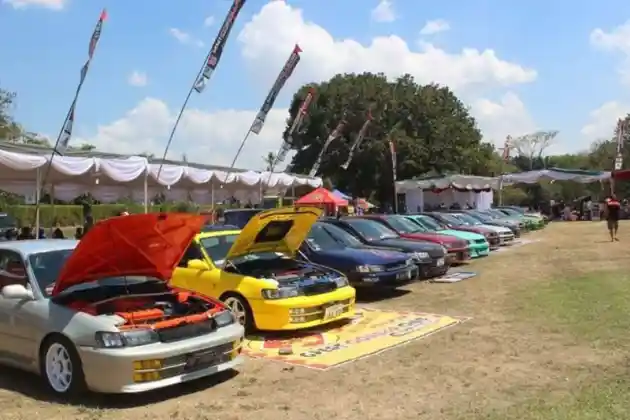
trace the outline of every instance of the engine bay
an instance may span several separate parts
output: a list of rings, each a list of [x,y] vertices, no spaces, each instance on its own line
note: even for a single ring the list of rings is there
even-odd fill
[[[126,287],[112,286],[104,288],[100,287],[84,290],[68,295],[59,297],[56,301],[78,311],[112,320],[119,329],[130,329],[149,326],[154,329],[170,328],[181,325],[206,321],[215,314],[226,309],[222,304],[187,291],[177,290],[171,288],[162,283],[152,283]]]

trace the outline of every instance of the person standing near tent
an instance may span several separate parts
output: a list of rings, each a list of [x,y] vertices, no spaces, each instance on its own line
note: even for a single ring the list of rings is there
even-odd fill
[[[619,240],[617,236],[618,230],[619,220],[621,209],[621,205],[614,194],[613,194],[605,200],[605,214],[607,222],[607,226],[611,238],[611,242]]]

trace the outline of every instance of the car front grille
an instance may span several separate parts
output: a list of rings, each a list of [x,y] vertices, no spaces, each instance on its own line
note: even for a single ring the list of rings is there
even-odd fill
[[[487,241],[484,239],[477,239],[473,242],[476,244],[483,244]]]
[[[194,323],[189,323],[173,327],[161,329],[157,331],[160,341],[166,343],[173,342],[192,337],[198,336],[212,332],[216,330],[216,324],[213,318],[205,321]]]
[[[302,289],[304,295],[307,296],[317,295],[331,292],[336,290],[338,288],[334,282],[327,282],[325,283],[320,283],[307,286],[304,286]]]
[[[236,356],[239,351],[239,343],[229,342],[231,343],[222,344],[218,346],[186,354],[179,355],[168,358],[164,360],[164,367],[162,371],[161,379],[181,375],[186,373],[190,373],[227,362]],[[194,358],[198,358],[203,361],[192,366],[187,362]]]
[[[406,267],[407,266],[406,262],[400,263],[401,262],[397,262],[393,263],[389,263],[384,265],[385,270],[388,271],[395,271],[400,270]]]

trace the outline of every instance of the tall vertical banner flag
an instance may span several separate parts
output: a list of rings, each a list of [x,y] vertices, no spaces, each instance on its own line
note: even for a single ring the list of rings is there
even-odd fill
[[[397,156],[394,142],[390,138],[389,143],[389,147],[391,158],[392,167],[393,175],[393,181],[396,182],[397,178]]]
[[[264,125],[267,115],[272,108],[279,93],[288,79],[292,74],[300,59],[301,48],[296,44],[292,52],[272,87],[250,128],[250,132],[258,135],[261,131]]]
[[[104,22],[107,18],[107,13],[104,8],[101,13],[98,21],[90,39],[88,50],[88,57],[80,72],[80,80],[76,90],[75,95],[54,147],[53,152],[62,155],[67,149],[71,138],[75,115],[75,109],[82,86],[85,80],[93,57],[100,38]]]
[[[502,154],[503,161],[507,162],[509,160],[510,156],[510,152],[512,137],[508,135],[506,138],[503,149],[503,156]]]
[[[309,173],[309,177],[314,177],[317,173],[321,164],[324,155],[329,146],[336,138],[340,137],[343,130],[346,124],[345,117],[345,111],[344,114],[344,118],[342,118],[335,128],[329,135],[324,143],[320,152],[312,168]]]
[[[299,108],[298,112],[291,126],[286,134],[284,141],[276,156],[272,166],[272,172],[276,165],[284,161],[289,150],[293,142],[293,134],[300,129],[302,123],[314,98],[315,92],[315,88],[309,88],[307,93]]]
[[[368,111],[368,115],[366,120],[360,130],[355,140],[350,149],[348,157],[346,161],[342,166],[343,170],[347,170],[353,158],[354,154],[356,150],[361,144],[364,138],[368,128],[372,120],[372,116],[371,111]]]
[[[227,15],[212,46],[210,53],[208,56],[206,64],[194,85],[195,92],[201,93],[205,88],[220,60],[228,38],[235,22],[246,0],[235,0],[229,10]]]
[[[623,149],[623,144],[625,132],[625,127],[624,120],[619,119],[617,124],[616,155],[614,163],[614,170],[617,171],[622,169],[623,165],[623,157],[622,153]]]

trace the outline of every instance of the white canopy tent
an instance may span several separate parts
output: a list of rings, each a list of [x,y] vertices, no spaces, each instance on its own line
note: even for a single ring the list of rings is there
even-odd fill
[[[397,193],[405,193],[405,201],[408,212],[422,211],[426,208],[443,204],[448,207],[454,203],[459,203],[462,207],[467,203],[478,209],[487,209],[491,207],[493,200],[493,191],[499,188],[499,178],[459,175],[405,180],[395,182]]]
[[[189,196],[197,203],[211,203],[231,197],[244,201],[260,202],[262,190],[279,192],[294,187],[307,185],[315,188],[322,185],[322,179],[283,173],[274,173],[250,171],[233,172],[205,169],[184,165],[164,164],[158,178],[159,164],[150,163],[146,157],[136,156],[117,158],[55,156],[51,163],[45,186],[50,194],[60,200],[70,200],[84,193],[90,192],[98,201],[110,202],[129,197],[148,206],[150,199],[160,192],[164,192],[168,199],[183,200]],[[23,153],[0,150],[0,189],[20,195],[31,196],[41,190],[43,179],[46,175],[50,156]]]

